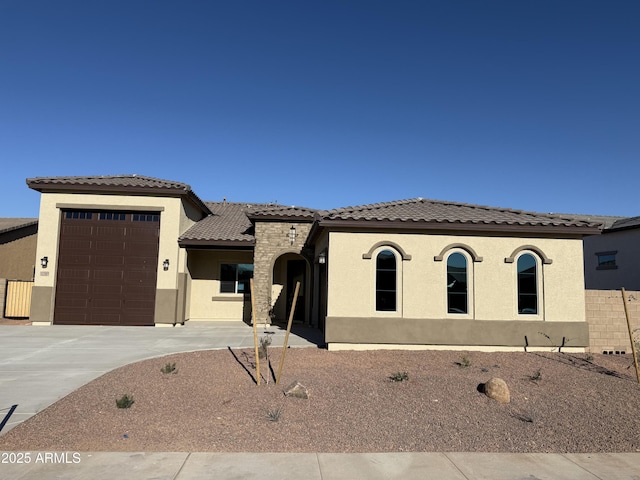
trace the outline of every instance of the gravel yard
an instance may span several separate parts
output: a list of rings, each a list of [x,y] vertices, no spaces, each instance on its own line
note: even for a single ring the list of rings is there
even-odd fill
[[[262,385],[256,386],[253,350],[218,350],[178,354],[139,362],[113,371],[89,383],[0,437],[0,450],[89,451],[294,452],[400,452],[405,451],[516,452],[640,452],[640,385],[636,382],[632,355],[613,356],[559,353],[490,353],[447,351],[395,351],[333,352],[311,348],[288,349],[281,384],[266,383],[266,363],[261,361]],[[481,393],[478,387],[492,377],[505,379],[512,395],[510,404],[500,404]],[[311,393],[308,399],[285,397],[282,389],[297,380]],[[115,400],[125,394],[132,396],[135,402],[129,409],[117,409]],[[272,370],[277,370],[281,350],[273,347],[269,353]],[[176,373],[160,372],[168,364],[176,363]],[[394,382],[389,377],[406,372],[408,379]]]

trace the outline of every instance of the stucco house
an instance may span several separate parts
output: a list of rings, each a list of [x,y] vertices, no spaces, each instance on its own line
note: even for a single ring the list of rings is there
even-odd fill
[[[37,324],[96,324],[169,326],[216,321],[250,321],[252,294],[258,321],[285,321],[297,281],[301,283],[294,320],[322,329],[328,348],[379,347],[515,349],[565,343],[565,348],[585,348],[589,343],[585,311],[582,237],[599,232],[599,224],[558,216],[419,198],[325,211],[281,205],[202,201],[187,184],[141,176],[117,176],[30,178],[26,184],[41,193],[37,264],[30,319]]]
[[[0,279],[23,280],[33,280],[35,264],[34,266],[37,232],[38,222],[36,218],[0,218]]]
[[[623,288],[635,291],[640,290],[640,217],[632,217],[630,218],[615,218],[613,222],[605,223],[601,235],[589,236],[584,238],[585,274],[585,284],[587,289],[610,290]]]
[[[34,276],[36,243],[38,221],[34,218],[0,218],[0,319],[19,317],[23,318],[28,316],[28,311],[30,299],[30,286]]]

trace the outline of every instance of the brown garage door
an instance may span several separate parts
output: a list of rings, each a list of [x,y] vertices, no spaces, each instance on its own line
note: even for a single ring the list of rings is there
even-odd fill
[[[154,320],[160,217],[158,213],[64,210],[62,214],[54,315],[54,324],[135,325],[154,325]]]

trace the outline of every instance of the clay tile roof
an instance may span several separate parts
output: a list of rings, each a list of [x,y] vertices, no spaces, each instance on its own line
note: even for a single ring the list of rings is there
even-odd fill
[[[255,241],[251,220],[247,216],[247,212],[254,208],[262,208],[268,206],[234,202],[205,202],[212,214],[196,223],[179,238],[179,245],[217,245],[221,246],[230,245],[253,245]]]
[[[315,219],[319,211],[317,210],[304,207],[294,206],[272,205],[264,205],[264,206],[253,208],[248,213],[249,217],[253,219],[259,219],[263,220],[270,219],[300,219],[307,219],[311,221]]]
[[[611,231],[631,229],[640,227],[640,216],[635,216],[637,217],[623,218],[618,220],[613,223],[610,227],[605,230]]]
[[[4,233],[22,228],[27,227],[38,224],[38,218],[0,218],[0,233]]]
[[[518,226],[550,226],[595,228],[600,224],[562,216],[477,205],[416,198],[411,199],[352,207],[340,208],[326,212],[322,219],[329,220],[344,220],[368,222],[374,221],[383,222],[395,222],[431,224],[446,226],[466,224],[478,226],[487,225]]]
[[[30,178],[26,180],[28,186],[36,191],[45,192],[65,191],[76,192],[94,192],[92,191],[127,193],[159,195],[182,195],[187,197],[191,200],[206,213],[210,213],[202,200],[194,193],[189,185],[184,183],[133,174],[126,175],[98,176],[40,177]]]
[[[27,183],[31,188],[36,189],[40,186],[68,185],[79,186],[100,186],[123,187],[130,187],[170,189],[190,190],[189,185],[179,182],[170,181],[146,176],[132,174],[130,175],[98,176],[81,176],[59,177],[39,177],[27,179]]]

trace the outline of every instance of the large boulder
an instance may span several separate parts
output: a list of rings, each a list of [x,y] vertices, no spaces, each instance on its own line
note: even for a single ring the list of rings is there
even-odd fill
[[[502,378],[494,377],[484,384],[484,392],[488,397],[493,399],[501,403],[510,403],[510,393],[508,387],[506,383]]]

